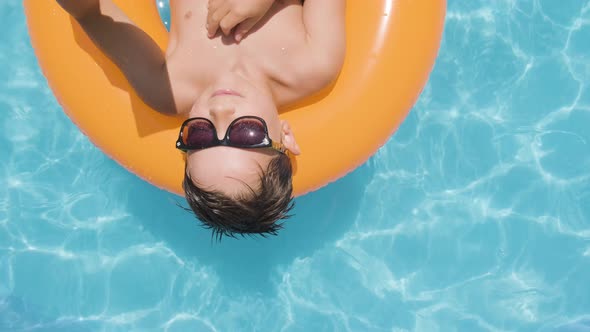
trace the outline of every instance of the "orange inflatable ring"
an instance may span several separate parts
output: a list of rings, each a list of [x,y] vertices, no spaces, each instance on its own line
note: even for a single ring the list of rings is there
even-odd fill
[[[413,105],[427,80],[438,50],[444,22],[446,0],[377,0],[367,1],[347,0],[347,54],[342,72],[337,82],[318,97],[306,100],[296,107],[281,111],[281,116],[290,122],[303,153],[294,160],[294,192],[296,196],[316,189],[344,175],[367,160],[392,135]],[[183,195],[181,185],[184,167],[183,155],[174,146],[178,129],[183,119],[160,114],[146,106],[133,91],[120,71],[89,39],[77,24],[54,0],[25,0],[24,3],[31,40],[41,68],[60,104],[72,120],[90,139],[95,145],[130,171],[158,187]],[[115,0],[118,5],[136,24],[147,32],[164,50],[167,43],[167,32],[158,13],[155,0],[138,5],[137,1]],[[325,144],[313,144],[319,141]]]

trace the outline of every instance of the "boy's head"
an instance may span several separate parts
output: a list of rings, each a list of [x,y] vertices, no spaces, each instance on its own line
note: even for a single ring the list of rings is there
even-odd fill
[[[271,94],[265,90],[239,80],[233,80],[218,84],[214,84],[204,91],[189,114],[189,118],[183,127],[176,147],[187,148],[185,178],[183,184],[187,201],[198,218],[217,235],[252,234],[275,234],[282,226],[276,222],[289,217],[288,213],[292,206],[292,167],[286,151],[299,155],[299,149],[287,121],[279,119],[278,113]]]
[[[222,235],[231,236],[238,234],[270,234],[275,235],[282,226],[279,222],[289,217],[288,213],[293,206],[292,200],[291,167],[289,158],[284,153],[274,157],[267,165],[266,169],[261,169],[255,188],[243,182],[239,191],[231,187],[232,192],[225,192],[221,189],[210,188],[201,185],[193,179],[187,170],[183,183],[186,199],[194,213],[204,224],[208,228],[212,229],[214,235],[220,238]]]

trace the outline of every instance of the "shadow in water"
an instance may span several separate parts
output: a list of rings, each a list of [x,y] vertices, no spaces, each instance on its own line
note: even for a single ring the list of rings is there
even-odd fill
[[[200,263],[214,268],[226,290],[237,293],[250,292],[265,293],[272,290],[272,272],[279,266],[289,264],[295,257],[306,257],[326,244],[340,238],[349,228],[356,218],[366,185],[373,174],[373,169],[365,164],[345,177],[317,191],[296,199],[293,217],[287,221],[278,236],[266,238],[257,237],[233,238],[223,238],[221,242],[215,242],[211,237],[211,231],[202,228],[193,215],[176,206],[174,202],[180,202],[185,206],[184,199],[162,191],[155,190],[138,179],[129,186],[134,188],[130,193],[129,208],[131,213],[140,219],[146,230],[150,231],[156,239],[163,241],[181,258],[187,260],[195,259]]]

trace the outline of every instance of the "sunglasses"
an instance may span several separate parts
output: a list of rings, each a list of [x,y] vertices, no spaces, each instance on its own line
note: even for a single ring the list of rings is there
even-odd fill
[[[236,118],[230,124],[222,140],[218,139],[216,128],[212,122],[208,119],[200,117],[190,118],[183,122],[181,126],[178,139],[176,142],[176,148],[186,152],[190,150],[197,150],[220,146],[226,146],[240,148],[272,148],[284,154],[286,149],[282,143],[272,141],[268,134],[268,129],[265,121],[261,118],[254,116],[244,116]]]

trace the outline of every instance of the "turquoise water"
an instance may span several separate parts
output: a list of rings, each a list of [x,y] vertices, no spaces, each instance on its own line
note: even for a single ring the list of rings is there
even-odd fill
[[[353,173],[319,191],[297,199],[295,214],[278,238],[226,240],[212,244],[210,234],[174,204],[181,199],[146,184],[107,158],[76,129],[62,112],[40,72],[27,35],[21,0],[0,1],[0,17],[4,23],[0,41],[0,326],[0,331],[565,331],[590,332],[590,0],[449,0],[443,44],[434,71],[416,106],[394,137],[371,159]]]

